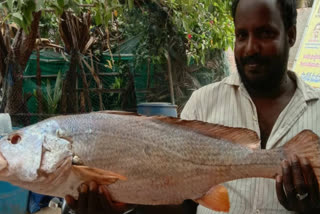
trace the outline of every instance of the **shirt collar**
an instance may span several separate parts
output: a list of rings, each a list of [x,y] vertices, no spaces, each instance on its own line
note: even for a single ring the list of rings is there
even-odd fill
[[[296,81],[297,85],[297,90],[299,90],[301,91],[304,98],[306,102],[309,101],[314,100],[318,100],[319,98],[319,89],[314,88],[309,85],[302,80],[295,72],[289,71],[289,75]]]
[[[225,82],[226,84],[239,87],[241,83],[242,83],[239,75],[238,72],[232,72],[231,75],[226,78]]]
[[[312,87],[306,83],[298,76],[297,76],[295,72],[289,71],[288,70],[290,77],[291,77],[296,81],[297,85],[297,90],[301,91],[305,101],[318,100],[319,98],[319,89],[316,89]],[[230,76],[226,78],[225,83],[226,84],[233,86],[236,86],[238,89],[241,85],[241,87],[245,87],[244,86],[238,73],[239,72],[233,72]]]

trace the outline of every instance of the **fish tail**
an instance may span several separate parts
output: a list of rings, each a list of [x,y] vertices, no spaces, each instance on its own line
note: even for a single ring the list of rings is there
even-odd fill
[[[283,146],[285,156],[288,159],[294,155],[296,155],[300,158],[307,158],[310,162],[316,176],[319,184],[320,184],[320,139],[318,135],[317,135],[313,132],[309,130],[304,130],[297,135],[293,138],[287,143]]]

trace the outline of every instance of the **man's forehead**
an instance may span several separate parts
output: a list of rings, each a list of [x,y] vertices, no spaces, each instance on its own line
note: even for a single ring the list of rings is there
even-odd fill
[[[277,0],[240,0],[236,10],[235,22],[236,26],[238,24],[249,24],[250,22],[258,24],[265,24],[267,23],[272,24],[270,23],[277,24],[275,23],[281,24],[282,20],[280,9],[277,3]]]
[[[269,12],[276,13],[280,13],[280,10],[277,3],[279,1],[277,0],[239,0],[239,2],[236,11],[236,19],[239,12],[241,15],[245,14],[249,11],[254,9],[259,10],[264,13]]]
[[[238,7],[242,5],[242,6],[244,5],[248,6],[249,5],[257,4],[255,5],[262,4],[263,4],[271,6],[277,6],[277,4],[279,0],[239,0]]]

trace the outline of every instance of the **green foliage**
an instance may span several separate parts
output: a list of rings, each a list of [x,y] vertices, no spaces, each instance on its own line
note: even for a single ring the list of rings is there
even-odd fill
[[[42,91],[43,97],[45,102],[42,103],[44,107],[46,113],[50,114],[54,114],[58,112],[58,107],[62,94],[62,78],[61,71],[59,71],[57,75],[57,77],[55,81],[55,85],[53,89],[53,90],[49,79],[47,79],[46,86],[46,87],[42,89]],[[33,93],[33,94],[36,98],[38,97],[37,92],[34,88]]]
[[[5,9],[9,15],[8,19],[24,29],[26,32],[32,21],[32,13],[39,10],[44,9],[53,9],[57,17],[60,17],[64,11],[70,11],[78,14],[82,11],[86,11],[90,10],[93,15],[96,25],[103,25],[107,26],[112,18],[116,10],[116,16],[120,15],[123,7],[118,0],[4,0],[0,5],[0,9]],[[84,8],[79,5],[92,3],[93,7]]]
[[[190,0],[165,0],[166,3],[172,16],[172,20],[181,32],[182,31],[188,41],[187,46],[187,53],[189,63],[192,58],[195,59],[197,63],[201,62],[201,64],[205,64],[205,57],[208,50],[219,49],[223,50],[233,46],[234,38],[233,28],[234,30],[233,22],[230,11],[232,0],[197,0],[197,3]]]
[[[130,72],[130,69],[128,64],[124,62],[118,61],[117,64],[117,71],[119,74],[119,76],[115,77],[115,79],[110,88],[113,89],[124,89],[128,80],[128,72]],[[113,98],[115,101],[114,105],[117,106],[121,106],[121,102],[123,99],[122,94],[120,93],[110,93],[110,97],[114,97]]]
[[[8,15],[8,19],[12,22],[16,23],[19,26],[24,29],[25,32],[28,32],[28,28],[32,22],[33,18],[33,13],[42,9],[44,5],[44,0],[37,0],[39,1],[33,0],[7,0],[1,3],[0,4],[0,8],[4,9]]]
[[[139,35],[144,35],[135,53],[138,58],[137,60],[142,62],[149,58],[154,62],[164,62],[165,58],[163,57],[166,50],[174,43],[184,43],[189,65],[192,59],[195,63],[205,65],[207,53],[214,50],[224,50],[234,45],[234,26],[230,11],[232,0],[199,0],[195,1],[187,0],[167,0],[165,1],[154,1],[148,4],[143,5],[139,8],[129,9],[123,9],[123,16],[118,18],[120,26],[123,22],[123,31],[128,38]]]
[[[80,12],[79,3],[77,0],[56,0],[52,1],[48,1],[49,5],[50,8],[54,9],[56,14],[59,16],[61,16],[64,11],[70,10],[78,14]]]
[[[223,50],[233,46],[234,41],[233,24],[232,18],[230,12],[230,8],[232,0],[161,0],[145,1],[139,4],[139,8],[135,5],[133,0],[41,0],[7,0],[0,3],[0,7],[4,8],[9,16],[10,21],[14,22],[27,31],[32,21],[32,12],[45,8],[50,9],[54,9],[58,18],[64,11],[72,11],[76,13],[86,10],[91,12],[95,25],[102,25],[112,29],[114,26],[114,20],[118,20],[120,25],[122,20],[125,26],[124,31],[128,30],[127,36],[134,29],[145,35],[150,36],[144,39],[145,43],[150,42],[140,47],[145,49],[138,50],[144,57],[147,49],[153,60],[160,60],[161,55],[163,55],[163,49],[167,49],[166,45],[169,45],[168,35],[173,36],[172,32],[167,31],[168,18],[159,18],[162,20],[152,20],[157,16],[149,5],[156,5],[169,17],[170,21],[176,28],[176,34],[184,38],[189,64],[192,58],[197,63],[205,64],[206,54],[211,50],[218,49]],[[82,4],[90,4],[94,7],[86,8],[78,7]],[[54,19],[50,19],[53,23]]]
[[[62,92],[62,83],[61,72],[58,72],[57,79],[56,77],[55,85],[53,91],[49,80],[48,78],[47,81],[46,92],[44,96],[44,97],[46,101],[47,111],[48,114],[52,114],[57,113],[57,110],[59,102],[61,98]]]
[[[115,81],[114,82],[111,86],[111,89],[122,89],[124,85],[124,79],[121,77],[115,77]],[[116,98],[116,104],[119,105],[121,104],[121,93],[117,93]],[[114,94],[115,93],[110,93],[110,96],[113,96]]]
[[[152,25],[150,17],[150,12],[146,11],[142,13],[140,9],[136,8],[130,9],[128,8],[124,10],[123,16],[118,18],[120,29],[118,30],[123,31],[125,39],[131,39],[136,37],[140,40],[138,46],[134,49],[133,53],[135,56],[135,65],[138,66],[145,63],[149,58],[155,59],[153,60],[159,59],[159,54],[155,52],[157,52],[158,47],[160,47],[160,41],[164,38],[163,35],[159,35],[155,36],[149,34],[149,29]]]
[[[55,41],[60,38],[59,34],[56,33],[59,32],[59,24],[55,14],[51,13],[47,13],[43,12],[41,17],[40,20],[39,26],[40,34],[41,38],[47,38],[52,40]]]
[[[133,9],[134,5],[134,0],[129,0],[127,1],[128,3],[128,7],[131,11]]]
[[[113,17],[113,15],[116,16],[120,15],[122,11],[122,7],[123,7],[119,2],[118,0],[89,0],[86,2],[94,4],[94,6],[91,11],[93,15],[95,22],[96,25],[103,25],[108,26]]]

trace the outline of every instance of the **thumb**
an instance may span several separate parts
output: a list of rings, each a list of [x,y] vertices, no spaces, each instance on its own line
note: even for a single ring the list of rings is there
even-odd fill
[[[131,208],[132,210],[133,206],[132,205],[128,205],[124,203],[119,202],[115,202],[113,201],[109,192],[106,186],[102,185],[100,186],[99,187],[99,193],[103,195],[106,198],[112,209],[113,210],[117,213],[122,213],[130,209]]]
[[[73,210],[75,210],[77,206],[77,202],[72,196],[68,195],[66,195],[65,198],[65,200],[68,206]]]

